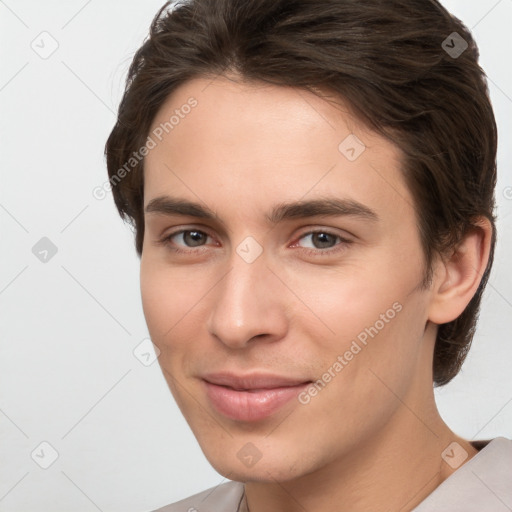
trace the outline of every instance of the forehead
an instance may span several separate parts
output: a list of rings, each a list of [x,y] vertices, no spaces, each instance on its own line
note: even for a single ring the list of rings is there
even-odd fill
[[[157,196],[168,194],[206,202],[218,211],[229,208],[236,201],[238,208],[242,203],[247,211],[267,211],[270,203],[307,197],[311,199],[329,194],[371,204],[378,209],[395,209],[399,215],[412,208],[412,199],[402,177],[399,149],[389,141],[366,128],[339,98],[335,104],[303,89],[260,83],[241,83],[222,77],[213,79],[199,78],[187,82],[174,91],[161,107],[154,120],[149,134],[155,144],[145,159],[145,205]]]

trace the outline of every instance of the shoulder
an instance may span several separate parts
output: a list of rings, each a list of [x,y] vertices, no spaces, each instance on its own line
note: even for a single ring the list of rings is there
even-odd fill
[[[512,440],[504,437],[498,437],[488,441],[475,441],[473,445],[481,448],[479,452],[450,476],[429,496],[416,508],[413,512],[433,512],[439,510],[449,510],[453,512],[479,512],[483,510],[508,510],[502,505],[512,503],[512,454]]]
[[[155,512],[237,512],[244,492],[244,488],[243,483],[230,481],[223,484],[213,487],[187,498],[153,511]]]

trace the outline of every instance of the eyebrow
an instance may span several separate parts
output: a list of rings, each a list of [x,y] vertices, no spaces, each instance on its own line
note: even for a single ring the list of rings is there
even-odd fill
[[[345,199],[328,197],[312,200],[303,200],[280,203],[274,207],[270,213],[264,216],[269,223],[277,223],[285,220],[300,219],[318,216],[348,216],[376,222],[379,218],[376,212],[363,204],[350,199]],[[161,196],[151,200],[145,208],[145,212],[166,215],[177,215],[188,216],[222,222],[216,213],[205,205],[187,200],[168,196]]]

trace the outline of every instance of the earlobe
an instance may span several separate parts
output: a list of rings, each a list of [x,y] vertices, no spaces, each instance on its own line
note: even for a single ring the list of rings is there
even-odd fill
[[[481,217],[474,222],[472,227],[458,246],[452,250],[451,255],[439,259],[432,288],[433,294],[429,310],[429,320],[434,323],[441,324],[453,321],[462,313],[476,292],[488,263],[492,236],[492,225],[487,218]]]

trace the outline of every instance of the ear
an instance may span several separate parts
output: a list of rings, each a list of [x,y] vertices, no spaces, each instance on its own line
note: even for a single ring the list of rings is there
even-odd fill
[[[439,257],[435,270],[432,288],[432,297],[429,309],[429,320],[436,324],[443,324],[455,320],[464,310],[476,292],[480,283],[488,262],[492,237],[492,225],[486,217],[478,217],[467,234],[457,247],[447,256]]]

